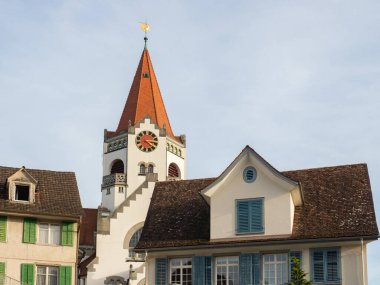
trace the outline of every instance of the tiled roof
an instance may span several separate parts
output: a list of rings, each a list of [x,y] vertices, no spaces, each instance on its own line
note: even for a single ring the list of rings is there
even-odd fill
[[[129,126],[129,120],[133,126],[134,125],[142,120],[147,115],[161,128],[166,127],[167,134],[176,139],[172,130],[159,87],[149,54],[148,50],[144,49],[128,97],[117,129],[116,134],[122,131],[127,131]]]
[[[80,240],[79,245],[82,246],[95,246],[95,239],[94,232],[96,232],[97,228],[97,221],[98,209],[86,208],[83,209],[83,214],[80,227]]]
[[[79,277],[83,277],[87,276],[88,269],[87,267],[96,257],[96,253],[94,253],[79,263],[79,274],[78,272]]]
[[[155,187],[143,232],[137,247],[141,249],[236,243],[241,243],[259,241],[296,240],[305,239],[339,238],[362,237],[371,237],[378,236],[378,231],[367,168],[366,164],[340,166],[282,172],[282,174],[301,183],[304,199],[304,205],[295,208],[293,231],[292,236],[260,237],[248,238],[225,241],[210,241],[210,212],[209,207],[199,192],[213,182],[216,178],[181,181],[165,182],[157,182]]]
[[[75,173],[71,172],[64,172],[30,169],[25,170],[38,181],[36,188],[35,203],[22,203],[8,200],[7,178],[20,170],[17,168],[6,167],[0,166],[0,211],[11,212],[15,212],[29,214],[41,214],[79,218],[82,213],[82,207],[76,180]]]

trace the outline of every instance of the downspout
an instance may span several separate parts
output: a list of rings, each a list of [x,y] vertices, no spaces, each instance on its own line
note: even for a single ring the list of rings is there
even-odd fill
[[[145,272],[146,270],[145,275],[145,279],[146,277],[145,284],[148,285],[149,285],[149,279],[148,264],[148,252],[149,251],[145,250]]]
[[[365,262],[364,251],[363,238],[359,239],[361,240],[361,253],[362,269],[362,284],[364,285],[368,285],[366,284],[365,271],[365,267],[364,260]]]

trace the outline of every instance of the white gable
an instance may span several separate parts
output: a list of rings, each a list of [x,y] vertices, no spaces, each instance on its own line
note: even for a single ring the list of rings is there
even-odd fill
[[[246,238],[246,234],[243,235],[237,231],[237,219],[236,206],[239,201],[250,200],[257,198],[261,198],[263,202],[263,224],[264,228],[263,232],[249,235],[256,236],[290,235],[292,230],[294,213],[294,205],[302,205],[302,197],[300,187],[298,183],[284,176],[271,166],[252,149],[247,146],[242,152],[230,165],[215,182],[202,191],[202,194],[208,202],[210,206],[210,213],[211,239],[228,239],[241,237]],[[252,167],[256,170],[257,176],[255,180],[251,183],[247,183],[243,177],[244,170],[248,167]]]

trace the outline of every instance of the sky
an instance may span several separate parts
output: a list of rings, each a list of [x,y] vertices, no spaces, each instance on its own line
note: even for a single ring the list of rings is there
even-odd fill
[[[0,0],[0,151],[0,165],[54,170],[75,171],[81,195],[82,203],[85,207],[98,207],[101,196],[103,129],[115,130],[126,100],[143,48],[143,33],[139,28],[139,22],[147,20],[151,25],[148,47],[172,127],[176,134],[187,134],[187,178],[215,177],[220,174],[245,146],[250,145],[279,171],[359,163],[364,162],[368,164],[377,217],[380,211],[380,154],[378,150],[380,139],[380,2],[376,0],[267,1],[219,0],[202,1],[166,0],[124,1],[118,0],[13,1]],[[375,285],[380,278],[380,242],[373,242],[368,247],[369,285]]]

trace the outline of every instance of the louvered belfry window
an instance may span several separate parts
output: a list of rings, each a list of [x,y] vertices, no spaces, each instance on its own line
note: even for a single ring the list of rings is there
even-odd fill
[[[240,200],[236,200],[236,230],[237,234],[260,233],[264,233],[264,209],[263,205],[264,199],[262,198],[254,198],[256,199]]]
[[[169,166],[168,171],[168,176],[171,177],[178,177],[179,179],[179,172],[178,167],[175,163],[171,163]]]

